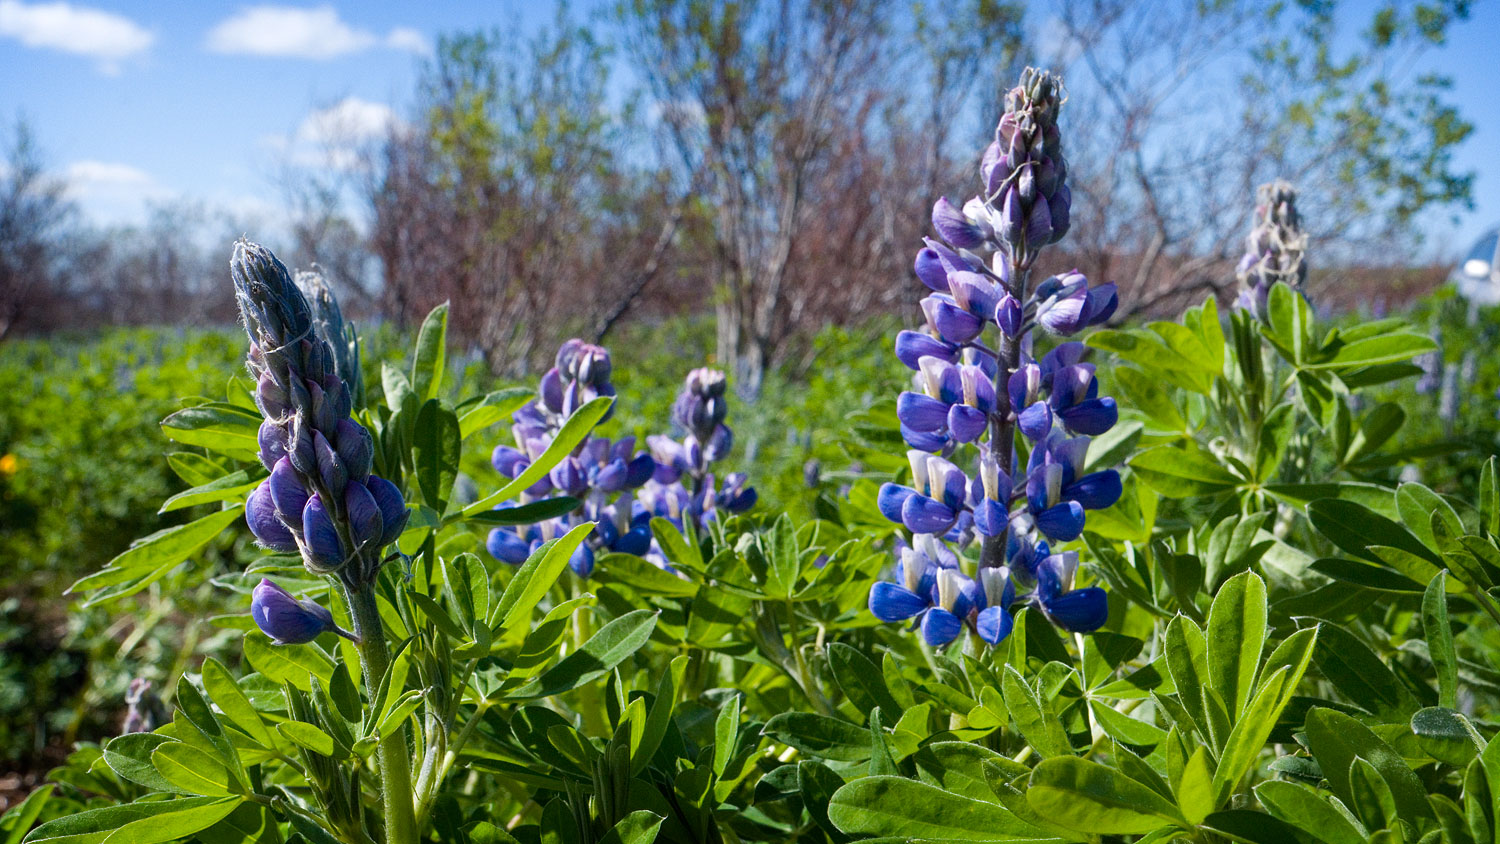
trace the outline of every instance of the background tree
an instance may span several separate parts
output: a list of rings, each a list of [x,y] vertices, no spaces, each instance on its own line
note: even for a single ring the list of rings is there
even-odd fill
[[[1412,72],[1413,62],[1425,48],[1442,43],[1448,26],[1467,15],[1467,2],[1385,3],[1354,38],[1347,37],[1363,12],[1333,3],[1176,2],[1137,4],[1116,0],[1092,0],[1061,5],[1058,17],[1043,24],[1051,42],[1041,59],[1063,70],[1073,97],[1068,120],[1071,172],[1081,214],[1075,257],[1086,272],[1122,283],[1120,320],[1135,313],[1171,311],[1192,295],[1229,286],[1247,222],[1245,198],[1259,183],[1282,177],[1298,185],[1309,230],[1323,266],[1390,255],[1388,245],[1372,253],[1368,248],[1398,231],[1412,253],[1411,224],[1418,216],[1468,201],[1472,178],[1453,169],[1452,150],[1472,129],[1443,98],[1446,79]]]
[[[40,317],[46,309],[57,307],[63,295],[70,254],[65,245],[76,222],[76,207],[65,195],[66,184],[45,172],[38,147],[29,126],[22,120],[17,120],[5,154],[5,163],[0,172],[0,341],[29,318]]]

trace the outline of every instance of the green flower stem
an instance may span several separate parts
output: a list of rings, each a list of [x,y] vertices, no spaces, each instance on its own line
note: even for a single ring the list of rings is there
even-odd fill
[[[381,740],[376,750],[382,808],[385,816],[385,844],[414,844],[417,840],[409,754],[406,738],[406,728],[403,724]],[[351,610],[365,682],[372,707],[380,704],[375,698],[381,681],[387,670],[390,659],[373,587],[351,588],[346,583],[345,594]]]

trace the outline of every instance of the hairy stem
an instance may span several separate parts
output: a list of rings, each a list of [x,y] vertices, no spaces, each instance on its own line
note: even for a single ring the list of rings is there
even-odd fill
[[[997,364],[996,385],[996,409],[989,419],[989,446],[1002,471],[1008,477],[1013,477],[1014,440],[1015,415],[1023,408],[1011,408],[1008,385],[1010,376],[1019,366],[1021,348],[1020,337],[1006,336],[1002,333]],[[1006,562],[1007,529],[1003,533],[985,537],[981,550],[979,568],[1003,566]],[[1012,262],[1011,275],[1015,286],[1012,294],[1019,302],[1025,300],[1029,270],[1023,270]],[[1008,508],[1009,501],[1000,503]]]
[[[383,738],[376,750],[380,784],[381,808],[385,818],[385,844],[414,844],[417,840],[409,754],[406,738],[406,728],[404,723]],[[372,584],[354,588],[346,584],[345,590],[358,640],[358,649],[371,706],[378,706],[380,702],[376,700],[380,683],[388,667],[390,658]]]

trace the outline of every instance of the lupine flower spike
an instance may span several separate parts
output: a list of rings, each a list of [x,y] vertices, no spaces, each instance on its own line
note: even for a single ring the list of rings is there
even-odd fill
[[[666,518],[681,529],[688,520],[699,526],[722,512],[732,514],[740,513],[752,508],[758,499],[755,489],[747,485],[747,475],[734,471],[725,476],[722,486],[717,486],[713,466],[728,457],[733,443],[732,430],[725,424],[728,413],[726,375],[709,367],[690,371],[671,411],[674,427],[687,434],[681,441],[661,434],[646,439],[657,464],[652,479],[642,490],[641,500],[651,515]]]
[[[966,629],[989,645],[1003,641],[1013,628],[1012,606],[1027,603],[1064,630],[1093,631],[1107,620],[1107,596],[1099,587],[1072,588],[1078,563],[1076,552],[1052,553],[1050,544],[1074,541],[1084,530],[1086,510],[1110,508],[1123,492],[1116,470],[1084,471],[1089,439],[1111,429],[1119,417],[1114,399],[1103,395],[1082,343],[1062,342],[1038,360],[1030,356],[1034,328],[1063,339],[1113,317],[1118,295],[1113,283],[1093,287],[1077,269],[1053,276],[1028,290],[1028,276],[1043,247],[1059,241],[1069,229],[1071,200],[1057,119],[1064,100],[1060,81],[1048,72],[1029,69],[1006,98],[1007,108],[980,166],[981,193],[959,206],[941,197],[932,210],[932,224],[942,241],[929,239],[917,255],[913,270],[932,294],[922,301],[925,329],[900,332],[895,341],[896,357],[913,372],[912,388],[898,396],[897,414],[908,451],[911,485],[885,483],[876,500],[882,513],[914,536],[898,550],[896,581],[875,584],[868,599],[871,612],[884,621],[912,621],[930,646],[948,645]],[[1014,460],[1016,430],[1032,444],[1024,471]],[[981,546],[976,567],[962,552],[976,542]],[[993,346],[984,337],[994,328]]]
[[[579,577],[591,576],[598,552],[646,554],[651,544],[649,517],[634,499],[634,492],[648,481],[656,469],[655,461],[643,450],[635,450],[635,438],[627,436],[615,441],[591,435],[547,475],[522,494],[522,503],[556,494],[577,498],[582,504],[572,513],[531,526],[495,528],[487,537],[486,548],[496,559],[515,565],[523,563],[536,548],[579,524],[592,523],[595,529],[570,559],[570,567]],[[572,414],[595,397],[615,395],[611,356],[605,348],[573,338],[560,346],[554,365],[541,379],[537,397],[512,415],[515,446],[499,445],[492,454],[492,464],[503,477],[517,478],[543,453]]]
[[[1300,292],[1307,276],[1308,268],[1305,258],[1308,242],[1296,206],[1296,191],[1289,182],[1279,180],[1259,186],[1252,229],[1246,240],[1246,252],[1235,270],[1242,289],[1236,301],[1237,307],[1247,310],[1258,319],[1265,320],[1270,289],[1278,281]]]
[[[250,341],[249,368],[256,381],[255,401],[265,419],[259,430],[260,459],[271,475],[248,496],[246,522],[262,546],[275,551],[300,554],[308,571],[338,576],[353,589],[373,583],[383,559],[383,549],[399,537],[409,516],[402,495],[395,485],[371,473],[373,443],[370,433],[350,416],[357,390],[357,353],[353,353],[338,308],[326,286],[305,281],[322,302],[316,314],[284,266],[268,249],[248,241],[237,242],[230,268],[241,313]],[[339,331],[337,352],[324,331]]]

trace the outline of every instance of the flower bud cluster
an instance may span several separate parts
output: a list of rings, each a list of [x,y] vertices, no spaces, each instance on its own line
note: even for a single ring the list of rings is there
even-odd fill
[[[1236,274],[1242,288],[1236,306],[1247,310],[1258,319],[1266,320],[1266,308],[1271,287],[1279,281],[1298,291],[1304,285],[1308,270],[1305,258],[1308,238],[1302,227],[1296,204],[1296,191],[1289,182],[1279,180],[1259,186],[1257,192],[1257,202],[1251,231],[1246,240],[1246,252],[1237,266]]]
[[[1062,87],[1049,72],[1028,70],[1007,97],[1007,110],[979,169],[984,191],[960,208],[941,198],[933,208],[932,223],[943,242],[927,238],[913,265],[918,279],[933,292],[922,301],[925,329],[898,333],[895,354],[913,372],[912,387],[897,398],[897,415],[908,452],[912,484],[885,483],[877,498],[880,511],[914,536],[898,549],[896,579],[873,587],[868,606],[885,621],[915,620],[928,644],[948,645],[966,628],[993,645],[1011,632],[1011,606],[1019,594],[1058,626],[1081,633],[1097,629],[1107,618],[1107,596],[1099,587],[1072,588],[1078,561],[1075,552],[1052,553],[1051,544],[1071,542],[1082,534],[1086,510],[1110,508],[1123,493],[1116,470],[1085,471],[1089,439],[1113,428],[1119,416],[1114,399],[1099,395],[1099,383],[1081,342],[1063,342],[1037,359],[1031,355],[1034,328],[1061,339],[1111,319],[1119,301],[1114,283],[1092,287],[1078,270],[1055,275],[1028,290],[1027,280],[1039,249],[1066,234],[1071,201],[1057,123]],[[1017,429],[1030,445],[1024,471],[1014,461]],[[963,553],[974,544],[982,546],[977,567]],[[983,337],[992,327],[998,339],[992,348]]]
[[[642,501],[654,516],[665,518],[681,529],[688,520],[698,526],[722,512],[733,514],[746,511],[756,503],[758,496],[743,472],[733,472],[726,475],[722,486],[718,485],[712,466],[727,457],[733,445],[732,431],[725,423],[728,411],[726,398],[727,380],[723,372],[709,368],[697,368],[689,373],[673,407],[672,416],[673,426],[687,434],[681,441],[661,434],[648,437],[648,443],[656,462],[656,468],[651,481],[642,492]]]
[[[1006,94],[1006,110],[981,161],[982,192],[960,208],[941,198],[933,209],[932,224],[941,237],[957,249],[1001,249],[1016,267],[1030,269],[1041,249],[1064,238],[1070,226],[1071,192],[1066,182],[1067,171],[1057,119],[1065,97],[1060,79],[1045,70],[1026,69],[1018,86]]]
[[[570,559],[570,566],[581,578],[591,575],[599,551],[645,554],[650,545],[649,518],[635,502],[634,492],[649,480],[658,467],[649,453],[636,449],[634,436],[615,440],[589,435],[563,460],[522,494],[523,503],[558,494],[580,500],[578,511],[533,526],[496,528],[490,532],[485,546],[495,558],[518,566],[540,545],[579,524],[592,523],[595,529]],[[572,338],[560,347],[553,367],[541,378],[537,398],[521,408],[512,417],[515,446],[497,446],[492,455],[492,464],[501,475],[514,479],[522,474],[541,456],[570,417],[593,398],[615,395],[610,354],[605,348]]]
[[[338,574],[350,585],[370,584],[378,571],[382,550],[401,534],[408,517],[404,500],[397,486],[371,473],[374,443],[368,431],[350,417],[354,394],[339,370],[338,357],[326,337],[320,334],[311,307],[280,261],[266,248],[243,240],[236,245],[231,267],[237,298],[250,342],[248,366],[256,381],[255,400],[265,419],[259,430],[259,457],[271,475],[250,494],[246,507],[246,521],[261,545],[279,552],[299,552],[307,569],[317,574]]]
[[[352,406],[356,409],[364,407],[363,380],[360,367],[360,349],[358,336],[352,325],[345,322],[337,299],[320,271],[296,271],[294,281],[309,303],[315,332],[328,342],[333,353],[335,371],[350,390]]]

